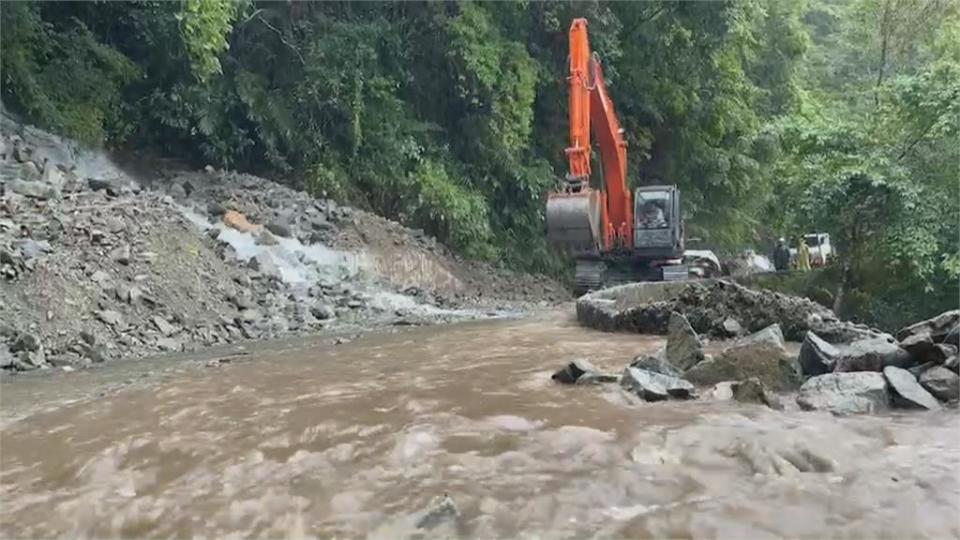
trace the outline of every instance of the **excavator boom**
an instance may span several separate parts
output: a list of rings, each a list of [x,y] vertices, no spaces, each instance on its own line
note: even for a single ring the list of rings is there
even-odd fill
[[[675,262],[683,253],[682,224],[679,205],[679,193],[674,186],[647,186],[631,194],[627,181],[627,143],[607,88],[599,58],[590,51],[586,18],[573,20],[569,32],[569,146],[565,151],[568,162],[568,172],[560,187],[547,196],[547,230],[549,240],[575,257],[577,264],[576,280],[578,290],[589,290],[609,281],[643,279],[672,279],[687,271]],[[595,137],[602,170],[602,187],[591,187],[591,135]]]
[[[631,195],[626,184],[626,142],[607,90],[599,59],[590,52],[586,19],[579,18],[572,22],[569,32],[569,146],[565,151],[568,161],[568,173],[561,189],[549,195],[547,212],[548,232],[551,241],[573,253],[583,255],[598,255],[619,248],[629,249],[633,243],[633,212]],[[603,188],[598,190],[590,187],[591,163],[591,130],[596,136],[603,169]]]

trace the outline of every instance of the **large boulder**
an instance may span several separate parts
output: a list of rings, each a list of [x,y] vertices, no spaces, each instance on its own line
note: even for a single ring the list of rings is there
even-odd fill
[[[883,369],[883,375],[886,379],[891,390],[891,402],[895,405],[903,408],[937,410],[940,406],[936,399],[922,387],[915,377],[907,370],[893,366],[888,366]]]
[[[682,379],[627,366],[621,378],[621,386],[647,401],[660,401],[672,398],[681,399],[690,399],[696,397],[695,387],[690,383]]]
[[[601,372],[596,368],[586,359],[577,359],[570,362],[563,368],[554,373],[551,378],[555,381],[564,384],[596,384],[606,382],[617,382],[618,377],[615,375],[605,374]]]
[[[755,377],[736,382],[731,386],[732,394],[732,398],[737,401],[745,403],[756,403],[765,405],[774,409],[783,409],[782,405],[777,397],[765,387],[761,381]]]
[[[772,325],[762,330],[739,340],[715,357],[708,358],[684,373],[684,377],[689,381],[699,385],[713,385],[723,381],[745,379],[756,376],[767,387],[777,390],[787,390],[796,388],[800,383],[800,369],[797,360],[790,355],[785,348],[782,333],[778,325]]]
[[[883,338],[871,338],[869,339],[859,340],[843,348],[841,355],[836,364],[835,371],[840,372],[871,371],[881,371],[888,366],[903,368],[908,367],[913,363],[909,354],[895,343],[889,341]]]
[[[942,401],[950,401],[960,399],[960,375],[942,366],[936,366],[922,372],[919,378],[920,385],[938,399]]]
[[[919,364],[930,362],[943,363],[947,356],[937,343],[935,343],[929,331],[925,330],[910,335],[900,342],[899,346],[908,352],[914,364]]]
[[[700,340],[688,321],[684,316],[676,312],[671,312],[668,327],[666,351],[666,360],[673,366],[684,371],[692,367],[704,359],[702,347]]]
[[[841,415],[850,414],[870,413],[887,410],[890,400],[886,378],[879,372],[858,372],[856,373],[831,373],[810,378],[801,387],[796,402],[803,410],[821,410]]]
[[[831,344],[822,339],[813,332],[809,330],[805,336],[799,354],[799,360],[801,371],[804,376],[814,376],[832,372],[840,355],[840,351]]]
[[[23,196],[41,200],[52,199],[59,197],[59,193],[55,187],[39,182],[15,179],[7,182],[7,187],[13,192]]]
[[[666,360],[658,356],[653,355],[641,354],[634,358],[630,365],[632,367],[665,375],[675,377],[680,377],[683,373]]]
[[[929,334],[932,339],[935,343],[943,342],[960,321],[960,309],[945,312],[935,317],[915,323],[899,330],[896,335],[898,341],[904,341],[911,336],[925,333]]]
[[[952,329],[948,331],[943,340],[943,343],[952,345],[960,348],[960,324],[955,324]]]

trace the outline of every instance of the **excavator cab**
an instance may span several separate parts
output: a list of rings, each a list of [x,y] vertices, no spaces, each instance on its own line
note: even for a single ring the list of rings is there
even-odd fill
[[[644,186],[636,189],[634,195],[635,210],[634,251],[636,256],[648,259],[673,259],[682,258],[684,249],[682,216],[680,208],[680,193],[676,186],[663,185],[661,186]]]

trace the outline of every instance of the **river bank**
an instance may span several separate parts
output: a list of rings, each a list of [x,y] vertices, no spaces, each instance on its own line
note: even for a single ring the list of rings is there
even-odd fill
[[[541,277],[517,274],[460,258],[428,236],[372,214],[319,199],[259,177],[215,170],[192,171],[171,167],[121,167],[106,153],[83,149],[67,140],[3,117],[0,150],[0,332],[0,373],[7,375],[39,369],[78,370],[104,362],[296,335],[329,334],[340,341],[371,329],[439,323],[517,313],[570,299],[559,283]]]

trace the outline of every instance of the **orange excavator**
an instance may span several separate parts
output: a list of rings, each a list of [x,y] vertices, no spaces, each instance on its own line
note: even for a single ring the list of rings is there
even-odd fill
[[[569,31],[569,116],[570,146],[565,150],[570,170],[559,188],[547,196],[547,228],[550,241],[573,256],[576,261],[576,288],[579,293],[623,282],[687,279],[688,270],[683,264],[684,244],[679,192],[675,186],[642,186],[632,194],[627,185],[627,143],[606,86],[599,57],[590,51],[586,19],[578,18],[573,21]],[[591,133],[596,137],[602,172],[598,187],[591,187]]]

